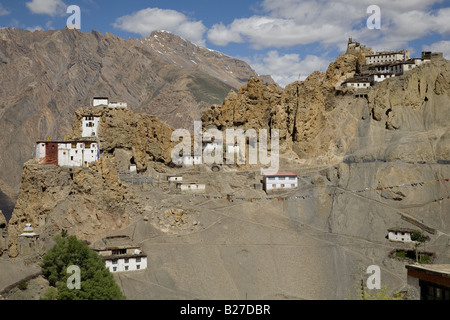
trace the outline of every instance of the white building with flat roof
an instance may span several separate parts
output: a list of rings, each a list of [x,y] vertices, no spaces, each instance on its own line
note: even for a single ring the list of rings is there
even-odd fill
[[[105,265],[111,273],[117,272],[138,271],[147,269],[147,256],[138,250],[134,253],[130,254],[126,254],[106,256],[101,256],[105,262]]]
[[[180,189],[182,194],[190,194],[205,193],[206,189],[206,184],[202,183],[192,182],[178,182],[176,185],[178,189]]]
[[[144,270],[147,269],[147,255],[141,250],[140,246],[129,243],[129,238],[125,236],[107,237],[106,245],[94,248],[94,249],[105,262],[105,266],[113,273],[118,272],[124,272]]]
[[[37,141],[36,146],[36,158],[39,164],[47,165],[54,164],[52,165],[75,167],[86,167],[93,162],[98,161],[99,157],[99,147],[97,142],[89,141]]]
[[[354,77],[346,80],[342,83],[342,87],[345,88],[365,89],[366,89],[370,88],[371,84],[370,79],[369,81],[368,77]]]
[[[98,129],[100,121],[100,117],[90,116],[83,116],[82,121],[82,137],[97,137],[98,135]]]
[[[178,182],[183,180],[182,176],[168,176],[167,179],[170,182],[175,182],[179,181]]]
[[[93,99],[92,106],[94,107],[99,106],[103,106],[101,105],[107,106],[110,108],[127,108],[127,103],[123,102],[110,102],[108,97],[94,97]]]
[[[292,171],[288,171],[284,172],[280,171],[278,172],[268,172],[264,173],[263,180],[263,186],[265,191],[268,191],[284,189],[292,189],[298,187],[298,176],[296,172]]]
[[[109,98],[107,97],[94,97],[93,100],[92,106],[94,107],[102,105],[108,105],[109,103]]]
[[[369,76],[369,80],[372,85],[377,82],[381,82],[387,79],[395,76],[395,74],[393,73],[374,73]]]
[[[407,242],[412,242],[411,238],[411,234],[415,231],[414,230],[406,228],[391,228],[389,229],[388,230],[388,237],[387,235],[388,240],[392,241]]]
[[[391,65],[391,69],[394,74],[398,76],[399,75],[401,75],[408,71],[409,71],[416,67],[414,61],[409,60],[411,61],[399,62]]]
[[[410,55],[408,50],[403,50],[395,52],[393,51],[383,52],[377,52],[376,54],[372,55],[368,55],[365,57],[365,61],[366,65],[375,64],[382,64],[390,62],[403,61],[407,61],[410,57]]]

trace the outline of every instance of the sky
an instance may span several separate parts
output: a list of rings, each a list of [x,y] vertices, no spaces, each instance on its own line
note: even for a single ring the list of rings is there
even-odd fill
[[[0,0],[0,27],[25,29],[29,31],[63,29],[68,24],[68,18],[74,15],[74,11],[67,12],[67,8],[72,5],[78,6],[80,10],[79,28],[84,32],[98,31],[102,33],[108,32],[125,39],[147,37],[155,30],[167,30],[194,43],[245,61],[260,75],[269,74],[282,87],[297,80],[303,80],[314,71],[326,71],[329,64],[345,51],[349,37],[377,51],[406,49],[410,51],[412,57],[420,57],[422,51],[434,51],[443,52],[445,58],[450,60],[450,0],[343,0],[339,1],[305,0],[159,0]]]

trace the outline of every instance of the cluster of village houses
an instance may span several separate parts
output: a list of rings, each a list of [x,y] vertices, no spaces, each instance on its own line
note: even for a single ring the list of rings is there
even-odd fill
[[[81,126],[81,138],[70,140],[37,140],[36,145],[36,159],[39,165],[53,165],[69,167],[87,167],[92,163],[100,159],[100,142],[98,135],[101,118],[91,114],[87,114],[82,117]],[[147,268],[147,256],[138,246],[127,243],[123,243],[94,248],[104,260],[107,268],[112,272],[120,272],[142,270]],[[298,186],[298,180],[297,173],[293,171],[285,172],[268,172],[263,178],[264,189],[268,192],[273,190],[294,189]],[[23,254],[29,254],[35,250],[38,242],[39,235],[34,232],[31,225],[27,224],[18,241],[19,251]],[[168,176],[167,181],[174,184],[184,194],[205,193],[207,184],[190,181],[184,181],[182,175],[179,176]],[[107,97],[94,97],[91,107],[104,106],[112,108],[127,108],[126,103],[111,103]],[[190,167],[202,164],[201,160],[193,156],[187,156],[183,158],[183,167]],[[217,148],[213,141],[206,141],[202,148],[206,149]],[[235,145],[226,146],[239,154],[239,146]],[[130,173],[135,173],[137,167],[133,164],[129,164]]]
[[[82,127],[80,139],[62,141],[54,140],[39,140],[36,144],[36,159],[40,165],[52,165],[74,167],[87,167],[91,163],[97,161],[100,156],[100,142],[98,138],[98,134],[101,118],[87,114],[82,117],[81,125]],[[112,272],[122,272],[142,270],[147,269],[147,255],[143,253],[139,246],[133,244],[128,241],[117,243],[117,239],[108,239],[108,243],[103,246],[94,248],[105,262],[106,267]],[[263,189],[267,192],[279,190],[293,190],[298,187],[298,174],[294,171],[279,171],[275,172],[268,172],[262,177]],[[169,184],[173,184],[184,194],[206,193],[206,184],[192,181],[184,181],[182,175],[171,175],[166,177]],[[36,248],[39,235],[34,232],[31,224],[27,224],[18,241],[19,251],[23,254],[29,254]],[[126,103],[110,103],[108,98],[102,97],[97,97],[93,99],[92,107],[105,106],[112,108],[127,108]],[[410,234],[404,230],[389,230],[388,238],[393,241],[410,242]],[[194,155],[183,159],[183,167],[189,167],[203,164],[200,159],[196,159]],[[203,149],[216,148],[214,141],[204,141]],[[226,148],[232,148],[239,156],[239,145],[230,145]],[[130,172],[135,173],[136,165],[130,164]],[[113,245],[110,240],[116,240]]]
[[[98,132],[100,124],[100,117],[87,114],[82,117],[81,127],[82,125],[81,136],[79,139],[59,141],[60,140],[38,140],[36,143],[36,159],[40,165],[52,165],[74,167],[88,167],[90,163],[98,161],[100,157],[100,141],[98,138]],[[263,178],[263,182],[264,190],[269,191],[284,189],[292,189],[297,187],[298,183],[297,172],[271,172],[266,174]],[[176,186],[183,193],[201,193],[205,192],[206,188],[205,184],[194,182],[184,182],[181,177],[168,177],[168,182],[176,182]],[[110,103],[108,97],[94,97],[92,107],[103,106],[107,106],[111,108],[127,108],[126,103]],[[183,167],[190,167],[202,164],[201,156],[185,156],[183,159]],[[204,141],[203,150],[213,149],[218,147],[214,141]],[[233,144],[226,147],[234,153],[240,155],[239,146]],[[136,172],[136,165],[130,163],[129,168],[131,173]]]
[[[443,54],[439,52],[422,52],[421,58],[410,58],[410,54],[408,50],[401,50],[399,51],[388,51],[376,52],[374,55],[365,55],[365,65],[361,67],[363,70],[352,77],[346,80],[342,83],[342,87],[344,88],[367,89],[377,83],[396,76],[399,76],[415,68],[436,58],[442,58]],[[350,37],[348,44],[348,49],[356,51],[362,46],[357,42],[354,42]]]

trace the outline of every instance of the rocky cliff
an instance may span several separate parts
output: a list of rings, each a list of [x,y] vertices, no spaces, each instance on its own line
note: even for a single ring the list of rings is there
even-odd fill
[[[106,107],[97,107],[93,108],[80,108],[75,112],[73,130],[64,138],[69,139],[76,139],[81,136],[82,124],[82,117],[87,115],[101,118],[98,133],[98,138],[100,142],[100,146],[102,154],[107,154],[114,155],[116,150],[124,152],[129,152],[128,164],[136,164],[138,172],[146,171],[149,162],[160,162],[167,165],[171,162],[171,151],[175,143],[171,141],[171,137],[173,129],[168,125],[152,115],[146,114],[137,114],[128,109],[113,109]]]
[[[24,165],[23,176],[21,188],[14,212],[7,226],[9,238],[8,256],[14,257],[19,254],[17,246],[17,237],[23,230],[26,223],[31,223],[40,234],[40,240],[45,244],[44,250],[49,248],[52,244],[52,238],[64,229],[82,239],[91,240],[127,225],[129,213],[127,206],[126,189],[119,181],[116,170],[110,160],[102,159],[88,168],[69,169],[55,166],[39,166],[32,161]]]
[[[75,113],[72,131],[67,134],[66,139],[77,139],[81,138],[82,117],[87,115],[101,118],[96,140],[100,143],[100,160],[87,168],[65,168],[52,165],[46,166],[38,165],[35,159],[28,161],[24,166],[20,192],[12,217],[8,224],[9,244],[8,254],[13,257],[18,255],[17,244],[17,235],[22,232],[26,222],[32,223],[42,234],[40,239],[48,239],[65,229],[83,239],[91,241],[106,235],[110,231],[126,226],[129,222],[128,217],[134,209],[128,202],[130,195],[119,179],[118,173],[129,173],[129,164],[136,164],[138,172],[146,172],[150,163],[154,162],[166,165],[171,162],[171,153],[174,143],[170,141],[173,129],[150,114],[137,114],[125,108],[118,109],[105,107],[79,108]]]
[[[212,103],[220,103],[229,91],[246,83],[249,78],[258,76],[246,63],[203,48],[199,48],[176,36],[165,32],[156,32],[148,38],[124,40],[109,33],[102,34],[96,31],[85,33],[77,30],[28,31],[8,28],[0,30],[0,126],[0,147],[3,151],[0,155],[0,197],[1,207],[8,218],[18,191],[23,163],[33,157],[33,146],[36,139],[49,137],[53,139],[62,138],[71,127],[74,111],[80,107],[90,106],[93,96],[106,96],[115,101],[127,102],[134,111],[152,114],[174,127],[191,126],[193,119],[198,119],[203,108]]]
[[[282,150],[295,152],[298,157],[306,162],[319,164],[336,163],[346,159],[353,161],[361,161],[365,158],[387,161],[401,160],[407,162],[415,162],[420,161],[435,162],[448,159],[449,155],[448,142],[450,113],[449,112],[449,95],[450,63],[442,58],[414,69],[406,74],[379,83],[372,87],[368,93],[368,98],[354,98],[354,91],[336,88],[343,78],[353,75],[357,67],[357,56],[350,54],[342,54],[335,62],[331,63],[326,73],[314,72],[305,81],[292,83],[282,91],[273,86],[266,86],[260,79],[252,79],[236,93],[230,93],[221,105],[215,105],[203,114],[202,120],[205,126],[213,125],[219,128],[233,127],[250,128],[279,129]]]

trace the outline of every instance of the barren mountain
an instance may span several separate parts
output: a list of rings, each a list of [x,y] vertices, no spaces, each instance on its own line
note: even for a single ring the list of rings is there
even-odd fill
[[[133,110],[158,116],[163,121],[176,128],[192,126],[192,121],[199,118],[203,109],[213,103],[220,103],[231,89],[237,89],[250,78],[258,76],[246,63],[194,45],[168,32],[155,32],[149,38],[125,40],[108,33],[104,34],[94,31],[87,33],[76,30],[37,31],[33,32],[17,29],[0,29],[0,149],[0,207],[8,218],[18,191],[23,163],[32,158],[36,139],[61,138],[70,130],[76,108],[90,106],[93,96],[106,96],[115,101],[127,102]]]

